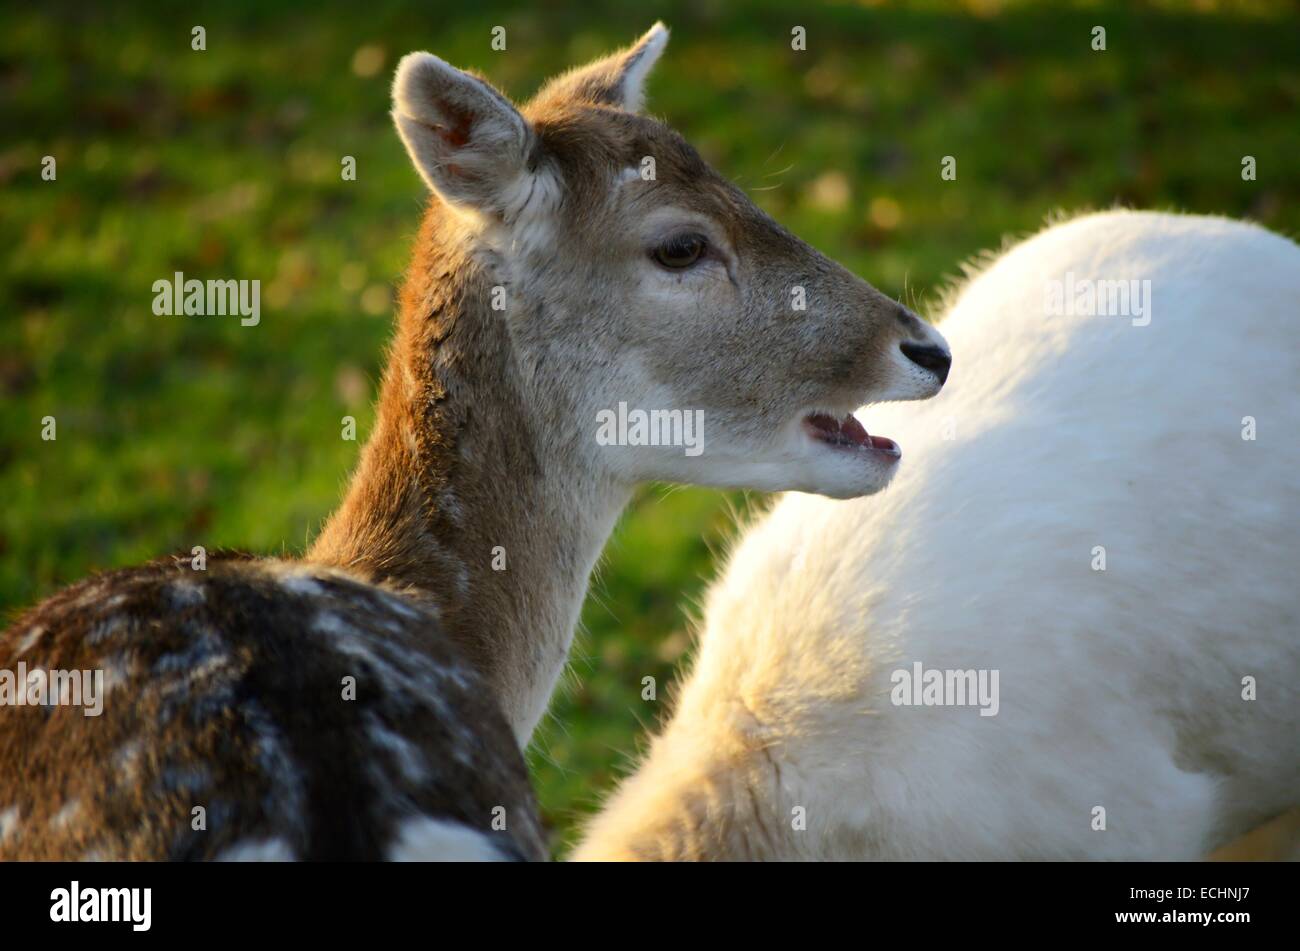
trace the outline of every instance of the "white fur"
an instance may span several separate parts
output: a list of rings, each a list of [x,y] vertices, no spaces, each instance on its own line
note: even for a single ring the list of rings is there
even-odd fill
[[[867,428],[900,435],[906,454],[892,487],[878,496],[843,502],[792,494],[747,533],[709,597],[699,657],[665,733],[588,832],[581,858],[648,856],[933,859],[1195,859],[1300,800],[1300,649],[1296,541],[1300,534],[1300,314],[1300,247],[1256,227],[1223,219],[1110,211],[1055,226],[1010,250],[967,286],[941,326],[955,356],[951,381],[938,399],[871,410]],[[974,707],[894,706],[890,674],[917,661],[929,668],[1000,670],[1000,710],[983,718]],[[1078,278],[1151,280],[1152,321],[1046,315],[1043,283],[1072,271]],[[1258,700],[1242,700],[1242,677],[1257,678]],[[1257,441],[1240,437],[1245,415],[1257,419]],[[1092,570],[1094,545],[1106,547],[1106,571]],[[1095,807],[1105,808],[1106,831],[1093,830]],[[795,808],[805,809],[806,831],[792,829]]]
[[[623,78],[622,87],[623,109],[630,112],[640,112],[644,106],[646,81],[650,72],[661,56],[666,46],[669,36],[669,31],[662,21],[658,21],[637,44],[641,51],[627,68]]]
[[[942,385],[931,370],[923,368],[906,357],[899,348],[889,350],[889,361],[891,365],[891,382],[888,388],[877,397],[877,402],[907,401],[928,399],[938,393]],[[933,346],[951,353],[951,347],[942,334],[929,325],[923,325],[920,329],[921,338],[915,343]]]
[[[214,859],[219,862],[294,862],[296,858],[288,844],[281,839],[273,838],[258,840],[246,840],[238,842],[226,849]]]
[[[75,824],[79,819],[83,811],[80,799],[73,798],[67,801],[49,821],[50,826],[55,829],[61,829],[67,826]]]
[[[416,862],[425,861],[452,862],[503,861],[507,859],[484,834],[453,822],[425,817],[419,817],[405,821],[398,832],[398,841],[391,845],[386,858],[390,861]]]
[[[372,746],[386,751],[394,760],[405,779],[414,784],[422,784],[428,780],[428,765],[420,748],[401,735],[387,728],[375,713],[367,712],[364,716],[367,734]]]
[[[539,248],[556,239],[555,230],[555,213],[563,198],[563,185],[555,171],[543,164],[534,172],[523,170],[504,188],[501,199],[504,224],[503,229],[487,228],[483,238],[494,247],[508,247],[511,253]],[[504,230],[505,241],[497,234],[497,230]]]
[[[19,643],[14,653],[15,658],[21,657],[29,650],[37,645],[43,637],[46,632],[44,626],[35,625]]]
[[[0,812],[0,844],[11,836],[16,835],[20,824],[20,812],[18,806],[10,806]]]

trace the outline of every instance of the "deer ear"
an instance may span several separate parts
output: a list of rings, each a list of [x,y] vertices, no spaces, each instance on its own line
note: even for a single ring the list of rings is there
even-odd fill
[[[528,171],[529,155],[534,143],[533,130],[510,101],[486,81],[454,67],[430,53],[418,52],[405,55],[398,65],[393,85],[393,117],[399,134],[417,170],[432,189],[450,203],[472,207],[485,213],[501,215],[507,209]]]
[[[605,105],[631,112],[639,112],[644,104],[646,80],[650,71],[661,55],[668,41],[669,32],[662,22],[658,22],[632,46],[585,66],[576,68],[547,84],[537,98],[543,100],[565,98]]]

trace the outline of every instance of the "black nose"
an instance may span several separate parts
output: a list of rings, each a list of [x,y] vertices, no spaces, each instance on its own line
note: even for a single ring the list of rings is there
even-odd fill
[[[935,345],[905,342],[900,345],[901,352],[909,359],[918,365],[936,374],[941,384],[946,382],[951,364],[951,355],[945,350]]]

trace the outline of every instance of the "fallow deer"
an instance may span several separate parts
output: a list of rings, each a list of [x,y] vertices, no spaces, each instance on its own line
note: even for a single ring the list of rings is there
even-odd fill
[[[344,500],[301,560],[216,555],[198,572],[185,557],[99,575],[56,594],[18,619],[0,641],[0,663],[43,669],[104,669],[106,702],[98,719],[65,706],[0,708],[0,857],[107,859],[541,857],[546,854],[521,754],[564,666],[591,570],[634,486],[650,479],[853,497],[881,489],[900,464],[895,442],[869,434],[848,414],[864,402],[927,398],[940,391],[950,359],[944,340],[915,315],[791,235],[718,174],[668,125],[639,113],[646,76],[665,46],[668,31],[658,24],[631,48],[555,79],[521,109],[482,79],[423,52],[404,57],[393,81],[393,120],[432,197],[414,248],[373,430]],[[606,446],[596,439],[600,415],[622,405],[647,412],[700,414],[703,440],[697,453],[637,438]],[[355,678],[356,699],[343,698],[347,677]]]

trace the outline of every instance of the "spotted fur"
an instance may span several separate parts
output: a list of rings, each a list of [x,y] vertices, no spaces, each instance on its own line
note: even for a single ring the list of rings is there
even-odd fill
[[[188,558],[173,558],[94,577],[66,589],[17,621],[0,640],[0,667],[13,668],[21,654],[51,669],[115,669],[111,694],[98,718],[72,706],[10,707],[0,737],[0,859],[381,859],[401,845],[413,820],[435,821],[480,837],[503,858],[541,858],[545,854],[524,763],[484,681],[442,638],[435,607],[332,570],[222,553],[197,572]],[[345,699],[345,678],[355,678],[355,699]],[[195,808],[204,809],[205,829],[195,829]]]

